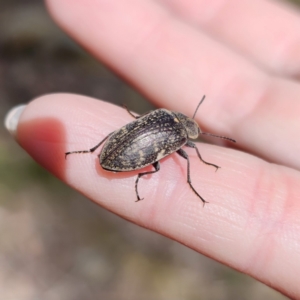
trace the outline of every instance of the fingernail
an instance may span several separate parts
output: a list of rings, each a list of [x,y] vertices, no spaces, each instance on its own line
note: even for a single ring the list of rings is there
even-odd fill
[[[4,122],[4,124],[6,128],[12,136],[16,139],[17,135],[17,130],[19,119],[22,113],[26,106],[27,105],[22,104],[12,108],[6,115]]]

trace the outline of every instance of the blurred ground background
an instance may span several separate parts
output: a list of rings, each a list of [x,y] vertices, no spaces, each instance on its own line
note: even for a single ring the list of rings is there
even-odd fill
[[[163,237],[131,224],[104,210],[70,189],[40,167],[16,144],[2,126],[0,126],[0,300],[29,300],[38,299],[49,300],[116,299],[125,300],[228,299],[286,299],[282,295],[254,280],[219,264],[185,247]],[[135,112],[146,112],[151,106],[143,98],[75,44],[51,21],[45,9],[43,2],[39,0],[0,0],[0,119],[3,120],[7,111],[16,104],[25,103],[39,95],[54,92],[67,92],[78,93],[120,104],[125,103]]]

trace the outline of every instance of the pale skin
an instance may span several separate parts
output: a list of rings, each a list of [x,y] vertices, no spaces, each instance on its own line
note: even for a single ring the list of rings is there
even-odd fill
[[[143,201],[135,202],[134,183],[138,172],[113,174],[102,170],[96,157],[100,153],[70,155],[65,161],[64,152],[91,148],[107,135],[133,119],[123,108],[78,95],[60,94],[44,96],[30,103],[21,116],[17,133],[18,141],[40,164],[93,201],[130,221],[171,238],[197,251],[255,278],[292,298],[300,299],[300,100],[300,12],[277,2],[258,0],[199,0],[195,1],[177,0],[76,0],[48,0],[47,5],[52,17],[69,35],[135,87],[156,105],[191,116],[203,95],[207,97],[195,118],[204,131],[237,139],[239,150],[205,144],[197,144],[202,157],[207,161],[222,167],[218,171],[200,162],[193,148],[185,148],[191,160],[191,177],[195,188],[208,203],[204,206],[186,183],[186,161],[176,153],[162,160],[160,172],[141,178],[139,188]]]

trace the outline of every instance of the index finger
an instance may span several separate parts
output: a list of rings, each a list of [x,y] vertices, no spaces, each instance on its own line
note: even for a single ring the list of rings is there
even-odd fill
[[[110,104],[75,95],[49,95],[31,102],[22,113],[17,130],[17,138],[22,147],[38,162],[65,182],[105,208],[139,225],[150,229],[180,242],[193,249],[262,281],[291,297],[299,297],[300,291],[298,280],[300,273],[300,262],[298,249],[299,231],[300,189],[299,184],[300,176],[298,172],[287,168],[271,164],[247,154],[233,150],[205,144],[198,145],[202,156],[208,161],[222,166],[218,172],[200,162],[194,151],[187,151],[191,161],[191,176],[195,189],[211,203],[204,205],[191,190],[186,181],[186,161],[174,154],[161,161],[161,171],[143,179],[140,185],[145,200],[135,203],[134,184],[138,171],[114,174],[106,172],[98,163],[98,153],[69,156],[65,161],[65,151],[87,149],[97,144],[105,135],[132,119],[124,112]]]

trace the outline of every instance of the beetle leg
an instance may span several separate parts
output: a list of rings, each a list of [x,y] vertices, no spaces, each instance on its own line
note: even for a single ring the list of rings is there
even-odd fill
[[[132,113],[128,108],[127,106],[123,104],[123,106],[127,111],[133,118],[138,119],[150,113],[151,113],[151,111],[149,112],[144,113],[140,115],[137,115],[137,116]]]
[[[113,133],[113,132],[108,135],[95,146],[92,148],[88,150],[83,150],[75,151],[67,152],[65,153],[65,157],[66,159],[67,155],[77,153],[91,153],[93,152],[106,141],[108,137],[110,137]]]
[[[123,106],[132,117],[136,119],[140,118],[140,116],[136,116],[129,110],[127,106],[123,104]]]
[[[199,151],[197,147],[193,142],[189,141],[184,145],[195,149],[200,160],[204,163],[208,165],[212,166],[216,168],[216,172],[220,167],[214,164],[206,162],[201,156]]]
[[[184,150],[180,149],[176,151],[178,152],[177,153],[181,156],[187,160],[187,181],[191,188],[198,197],[202,200],[203,204],[208,203],[208,202],[201,197],[192,185],[191,179],[190,176],[190,163],[188,155]]]
[[[156,170],[147,172],[141,173],[139,173],[135,183],[135,189],[137,197],[136,203],[137,202],[139,201],[145,199],[143,198],[141,199],[139,196],[137,187],[138,185],[138,184],[140,177],[141,177],[148,174],[152,174],[158,172],[160,169],[160,164],[159,162],[155,162],[154,164],[153,162],[153,166],[155,169]]]

